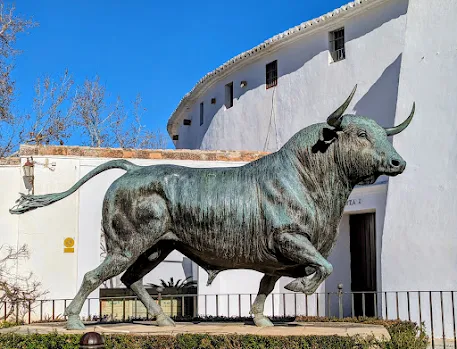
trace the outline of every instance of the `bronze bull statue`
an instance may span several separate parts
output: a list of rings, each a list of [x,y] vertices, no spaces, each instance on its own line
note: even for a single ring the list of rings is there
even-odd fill
[[[326,260],[337,240],[339,223],[347,200],[355,185],[363,183],[374,183],[380,175],[396,176],[404,171],[406,163],[389,142],[387,137],[397,134],[407,127],[414,115],[414,106],[408,118],[400,126],[385,129],[369,118],[353,115],[343,115],[355,92],[355,86],[348,99],[323,123],[314,124],[299,131],[278,151],[240,167],[212,168],[193,168],[171,165],[138,166],[125,160],[108,161],[92,170],[67,191],[48,195],[21,195],[11,213],[18,214],[49,205],[70,195],[91,178],[104,171],[116,168],[123,169],[127,172],[113,182],[106,193],[103,204],[102,225],[106,240],[107,256],[100,266],[86,273],[79,291],[66,310],[68,329],[81,329],[85,327],[78,317],[86,297],[106,280],[124,272],[122,282],[134,292],[161,326],[175,324],[153,300],[143,286],[142,278],[160,263],[173,250],[178,250],[209,272],[208,284],[221,271],[231,269],[251,269],[264,273],[257,296],[251,309],[256,326],[273,326],[263,314],[265,300],[281,275],[296,278],[285,287],[291,291],[313,294],[321,283],[332,273],[332,265]]]

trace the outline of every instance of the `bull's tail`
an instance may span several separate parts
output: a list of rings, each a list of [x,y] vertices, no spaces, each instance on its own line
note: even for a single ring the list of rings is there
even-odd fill
[[[12,214],[21,214],[38,208],[47,206],[51,204],[67,197],[73,193],[86,182],[100,173],[112,169],[122,169],[128,171],[137,168],[138,166],[128,161],[120,159],[122,160],[112,160],[100,165],[91,171],[78,181],[71,188],[64,192],[42,195],[27,195],[20,192],[20,198],[16,201],[16,205],[8,211]]]

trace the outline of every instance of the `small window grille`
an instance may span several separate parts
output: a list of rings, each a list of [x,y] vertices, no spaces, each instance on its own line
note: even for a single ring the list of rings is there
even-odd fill
[[[200,126],[203,125],[204,121],[204,105],[202,101],[200,104]]]
[[[336,62],[345,59],[345,45],[344,32],[344,28],[341,28],[336,30],[329,33],[330,39],[329,37],[330,43],[330,52],[332,59],[333,62]]]
[[[267,89],[277,85],[278,74],[277,71],[277,60],[274,60],[276,61],[271,62],[266,65],[266,87]]]
[[[227,109],[232,107],[233,105],[233,82],[230,83],[225,85],[225,106]]]

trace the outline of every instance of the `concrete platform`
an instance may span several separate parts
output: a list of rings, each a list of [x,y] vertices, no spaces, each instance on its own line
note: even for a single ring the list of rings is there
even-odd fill
[[[10,328],[1,329],[0,333],[18,333],[22,334],[37,333],[50,333],[56,331],[63,334],[76,333],[82,334],[85,332],[93,331],[105,334],[126,334],[149,335],[171,335],[195,333],[202,333],[218,335],[233,334],[251,334],[269,336],[327,335],[348,336],[358,335],[362,337],[373,336],[380,340],[384,339],[389,340],[390,336],[387,330],[382,326],[351,323],[319,323],[303,322],[305,323],[294,322],[277,324],[273,327],[265,328],[260,328],[253,325],[241,323],[177,323],[176,327],[158,327],[152,322],[142,322],[111,324],[98,324],[100,323],[86,324],[85,331],[71,331],[64,328],[65,323],[46,323],[26,325]]]

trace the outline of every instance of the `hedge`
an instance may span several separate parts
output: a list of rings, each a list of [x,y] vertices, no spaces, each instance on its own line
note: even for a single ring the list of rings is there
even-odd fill
[[[292,349],[304,348],[315,349],[363,349],[367,348],[394,349],[426,349],[428,341],[422,326],[418,326],[414,323],[405,321],[386,321],[375,319],[338,319],[316,318],[297,318],[301,321],[341,321],[385,325],[391,337],[391,341],[379,341],[373,338],[330,336],[275,336],[241,335],[236,334],[230,335],[180,334],[176,336],[136,335],[113,334],[104,336],[107,349],[144,349],[148,348],[161,349],[193,349],[197,348],[206,349],[267,349],[271,348]],[[81,335],[71,334],[60,334],[56,333],[23,335],[11,333],[0,335],[0,349],[79,349],[78,345]]]

